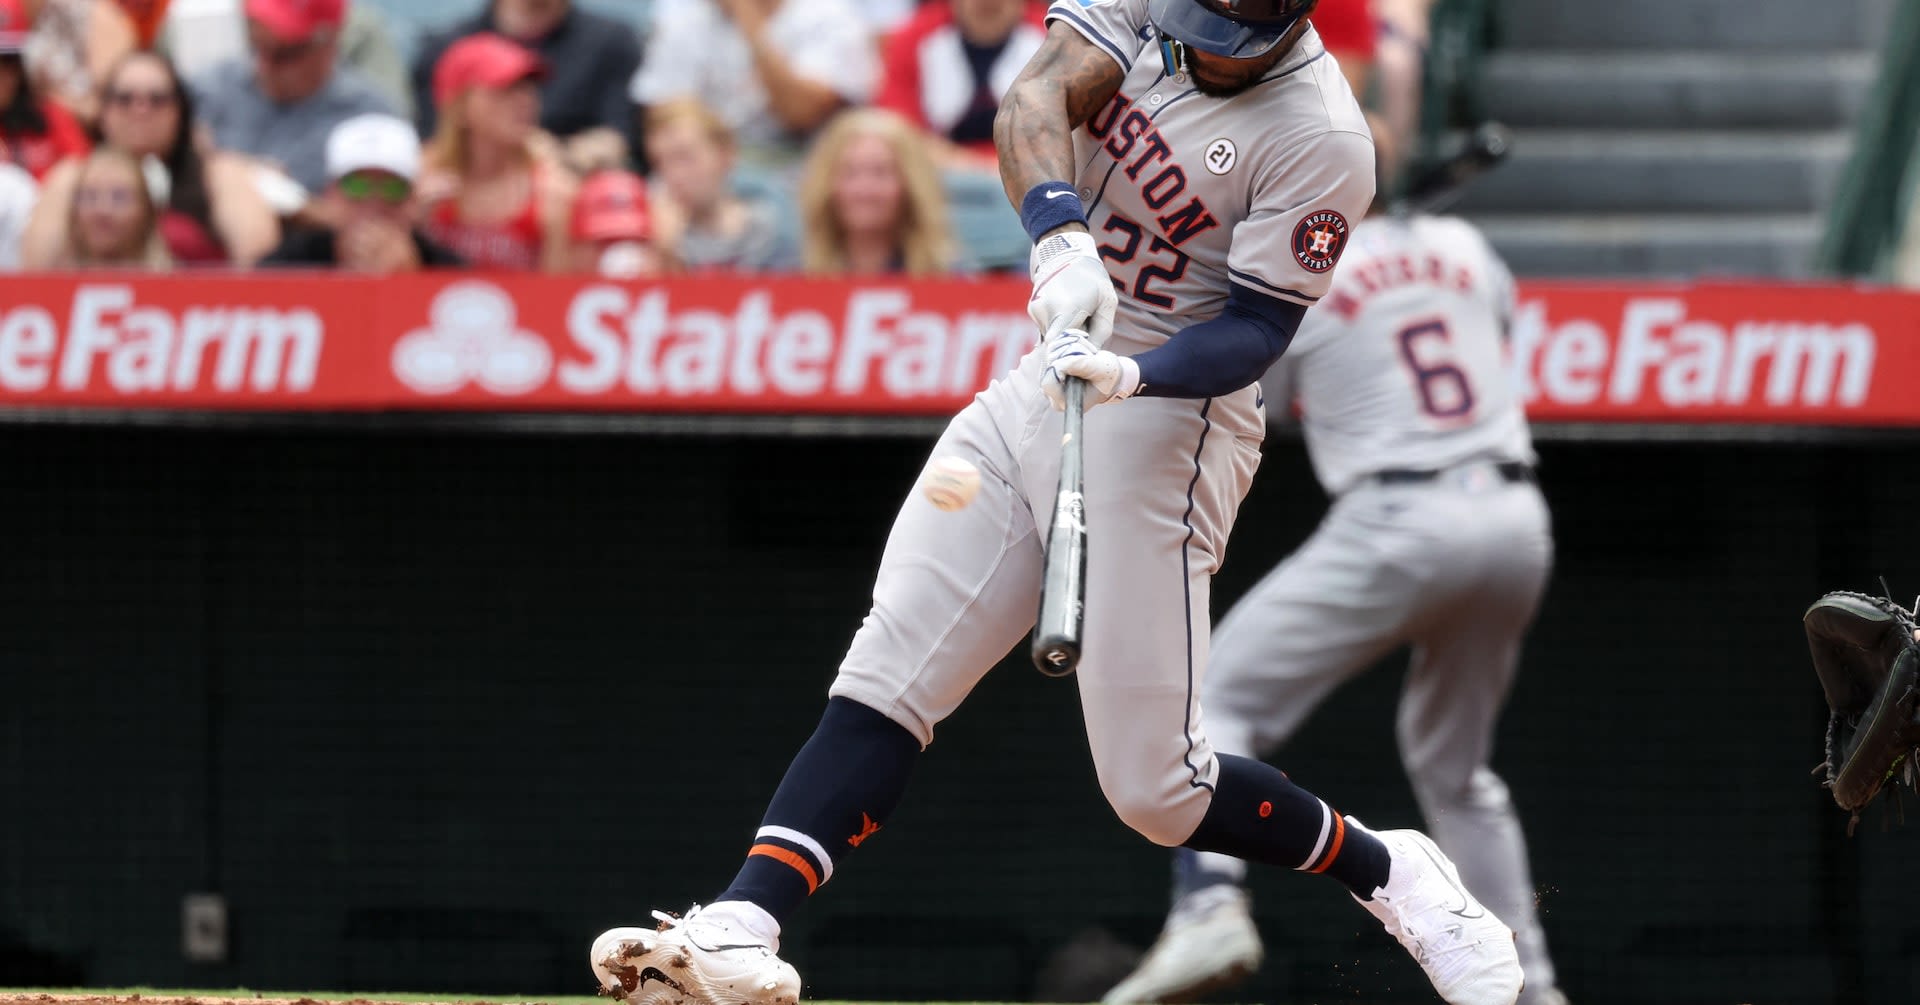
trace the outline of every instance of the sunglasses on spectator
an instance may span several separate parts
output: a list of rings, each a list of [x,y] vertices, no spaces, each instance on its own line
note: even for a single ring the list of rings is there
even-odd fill
[[[130,188],[80,188],[75,195],[75,204],[82,209],[98,209],[121,210],[133,208],[136,204],[136,193]]]
[[[349,200],[359,202],[372,199],[391,205],[398,205],[407,201],[412,193],[412,185],[406,179],[391,175],[349,174],[338,180],[339,191]]]
[[[126,109],[142,108],[147,109],[159,109],[173,106],[176,101],[175,95],[167,91],[116,90],[108,95],[108,101],[114,107]]]

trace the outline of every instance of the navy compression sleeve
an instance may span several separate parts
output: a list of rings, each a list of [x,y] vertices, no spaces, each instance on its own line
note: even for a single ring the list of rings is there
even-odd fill
[[[1132,357],[1139,367],[1141,382],[1138,395],[1186,398],[1206,398],[1227,394],[1253,384],[1278,360],[1299,327],[1307,307],[1235,284],[1231,286],[1227,305],[1217,317],[1183,328],[1161,345]]]

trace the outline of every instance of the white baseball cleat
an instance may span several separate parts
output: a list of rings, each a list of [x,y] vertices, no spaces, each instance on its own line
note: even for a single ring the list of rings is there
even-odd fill
[[[796,1005],[802,984],[796,970],[777,956],[777,938],[754,932],[725,905],[696,906],[682,918],[663,911],[651,912],[661,923],[657,929],[626,927],[612,929],[597,937],[590,952],[591,966],[604,995],[621,998],[631,1005]]]
[[[1250,914],[1249,896],[1235,885],[1219,884],[1200,889],[1182,897],[1170,913],[1158,939],[1136,969],[1101,999],[1109,1005],[1186,1002],[1245,980],[1257,970],[1263,958],[1262,942]]]
[[[1389,849],[1391,862],[1388,882],[1374,892],[1372,901],[1358,901],[1374,914],[1419,963],[1442,998],[1451,1005],[1514,1005],[1525,983],[1511,930],[1466,890],[1451,862],[1426,835],[1410,830],[1395,830],[1376,833]]]

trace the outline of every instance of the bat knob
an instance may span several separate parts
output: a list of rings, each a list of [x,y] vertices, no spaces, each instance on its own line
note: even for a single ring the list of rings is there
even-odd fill
[[[1071,641],[1057,637],[1042,638],[1034,647],[1032,653],[1035,666],[1042,674],[1053,677],[1062,677],[1070,675],[1076,670],[1080,655],[1079,647]]]
[[[1512,135],[1509,129],[1499,122],[1490,121],[1481,124],[1475,132],[1474,145],[1490,163],[1498,161],[1506,157],[1510,151],[1512,143]]]

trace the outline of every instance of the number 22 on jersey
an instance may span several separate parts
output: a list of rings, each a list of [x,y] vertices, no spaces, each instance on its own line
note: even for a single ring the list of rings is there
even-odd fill
[[[1112,278],[1117,291],[1141,302],[1165,310],[1173,310],[1174,297],[1153,288],[1157,282],[1175,283],[1184,276],[1189,264],[1189,257],[1157,233],[1151,235],[1139,224],[1110,211],[1100,226],[1102,233],[1116,235],[1097,247],[1101,258],[1115,266],[1128,266],[1142,255],[1144,243],[1146,257],[1141,263],[1130,285],[1118,273]]]

